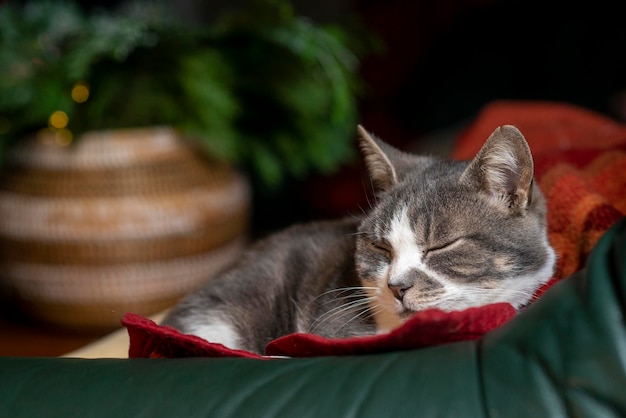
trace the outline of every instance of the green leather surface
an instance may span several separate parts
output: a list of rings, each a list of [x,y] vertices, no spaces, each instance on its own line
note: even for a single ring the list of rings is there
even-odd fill
[[[486,401],[491,417],[529,416],[546,417],[626,417],[626,328],[624,316],[626,312],[626,224],[623,220],[604,236],[592,253],[585,270],[579,272],[546,293],[539,302],[506,326],[486,336],[481,343],[480,353]]]
[[[238,359],[104,360],[0,358],[0,417],[377,417],[591,417],[626,416],[626,333],[624,317],[626,296],[626,224],[622,222],[605,236],[592,256],[588,268],[550,290],[537,302],[507,325],[477,342],[459,343],[415,351],[345,358],[292,359],[266,361]]]
[[[148,360],[4,359],[0,362],[2,381],[0,385],[1,400],[0,417],[82,416],[101,417],[143,416],[148,417],[396,417],[426,416],[420,412],[434,404],[457,416],[483,416],[478,389],[473,344],[455,344],[435,349],[411,352],[344,358],[323,358],[299,360],[193,359]]]

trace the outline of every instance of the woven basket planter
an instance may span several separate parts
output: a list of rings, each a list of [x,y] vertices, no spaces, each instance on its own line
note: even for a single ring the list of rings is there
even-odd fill
[[[27,313],[51,323],[72,328],[106,328],[118,326],[123,314],[130,311],[148,315],[172,305],[183,295],[197,288],[213,274],[238,256],[244,244],[250,206],[250,190],[244,178],[227,166],[209,162],[168,128],[149,128],[86,133],[70,147],[62,147],[42,138],[25,141],[12,149],[0,180],[0,279]]]

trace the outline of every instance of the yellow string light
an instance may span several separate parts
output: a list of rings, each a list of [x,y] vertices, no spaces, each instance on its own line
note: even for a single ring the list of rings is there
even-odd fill
[[[65,129],[69,121],[69,117],[64,111],[58,110],[53,112],[49,118],[49,127],[57,129]]]
[[[71,96],[74,101],[78,103],[83,103],[88,100],[90,92],[89,87],[87,83],[82,81],[78,81],[73,87],[71,91]]]

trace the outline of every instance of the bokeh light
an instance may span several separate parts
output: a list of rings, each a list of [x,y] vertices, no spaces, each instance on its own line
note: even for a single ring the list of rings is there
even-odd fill
[[[82,81],[78,81],[73,87],[71,92],[71,96],[74,101],[78,103],[83,103],[88,100],[90,92],[89,87],[87,83]]]
[[[69,117],[68,116],[64,111],[58,110],[54,112],[53,112],[49,119],[49,124],[51,128],[60,129],[65,129],[69,121]]]
[[[70,145],[73,139],[73,135],[71,131],[67,129],[60,129],[54,133],[54,141],[57,145],[62,146],[66,146]]]

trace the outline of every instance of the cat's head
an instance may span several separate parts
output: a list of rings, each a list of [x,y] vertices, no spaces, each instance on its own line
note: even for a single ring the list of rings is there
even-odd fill
[[[416,311],[433,308],[450,311],[497,302],[508,302],[518,309],[529,302],[535,290],[549,279],[553,272],[555,257],[547,239],[545,199],[533,181],[533,162],[529,147],[520,131],[512,126],[504,126],[495,130],[472,161],[449,161],[403,153],[374,137],[359,126],[360,143],[371,180],[377,192],[376,202],[360,225],[357,237],[356,268],[364,286],[374,289],[376,318],[382,328],[396,326]]]

